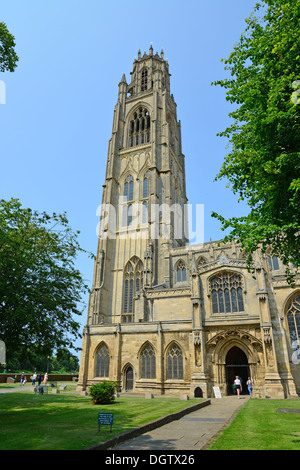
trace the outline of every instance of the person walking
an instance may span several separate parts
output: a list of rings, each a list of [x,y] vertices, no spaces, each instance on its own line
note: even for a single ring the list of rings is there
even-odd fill
[[[237,396],[238,394],[238,399],[240,398],[240,394],[242,390],[242,387],[241,382],[238,376],[237,375],[235,380],[234,381],[234,385],[236,386]]]
[[[38,378],[38,384],[40,387],[42,380],[42,375],[43,374],[39,373]]]
[[[35,383],[37,376],[36,372],[34,372],[32,378],[32,385],[35,385]]]
[[[26,377],[24,373],[25,372],[22,372],[20,382],[20,386],[24,385],[22,386],[24,386],[26,382]]]
[[[46,372],[44,376],[44,378],[43,383],[46,384],[47,384],[48,378],[48,373]]]
[[[253,382],[249,376],[248,379],[246,383],[247,385],[250,397],[251,398],[252,398],[253,386]]]

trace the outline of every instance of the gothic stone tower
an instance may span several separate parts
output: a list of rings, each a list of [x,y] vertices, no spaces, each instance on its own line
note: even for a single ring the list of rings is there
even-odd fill
[[[247,270],[246,257],[237,244],[221,245],[212,242],[193,246],[188,243],[187,222],[184,209],[187,202],[185,183],[185,160],[181,146],[181,125],[177,119],[176,104],[170,90],[170,73],[163,52],[154,54],[151,46],[148,54],[139,52],[131,73],[131,83],[127,84],[124,74],[119,85],[118,98],[113,117],[112,135],[108,147],[106,175],[103,187],[102,208],[97,254],[89,303],[87,323],[84,329],[78,388],[84,390],[94,383],[104,380],[116,380],[121,390],[147,391],[172,394],[188,393],[194,396],[212,396],[213,386],[219,386],[223,394],[231,394],[234,374],[240,375],[245,382],[249,373],[254,380],[256,396],[282,397],[296,395],[296,388],[300,386],[300,370],[291,363],[292,350],[289,338],[291,320],[284,314],[295,304],[293,316],[300,315],[297,308],[300,289],[293,291],[283,280],[281,266],[273,257],[257,253],[252,263],[257,274],[255,279]]]

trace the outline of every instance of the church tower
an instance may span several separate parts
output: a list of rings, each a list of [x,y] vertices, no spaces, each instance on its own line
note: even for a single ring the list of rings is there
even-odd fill
[[[118,98],[113,117],[112,136],[109,142],[105,182],[103,186],[102,211],[98,246],[94,277],[89,309],[88,324],[140,322],[147,318],[148,312],[144,307],[142,287],[170,283],[170,267],[168,261],[169,248],[182,245],[186,242],[186,233],[187,229],[183,215],[186,202],[184,156],[181,149],[181,127],[177,119],[176,104],[170,92],[170,76],[168,63],[164,58],[164,52],[153,54],[152,45],[148,54],[138,52],[138,59],[134,61],[130,84],[128,85],[124,74],[119,84]]]

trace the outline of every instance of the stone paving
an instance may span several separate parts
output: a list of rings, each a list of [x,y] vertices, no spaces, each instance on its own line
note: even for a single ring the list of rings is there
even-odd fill
[[[239,399],[235,396],[230,396],[219,399],[212,398],[210,405],[189,414],[178,420],[165,425],[152,431],[113,447],[112,450],[200,450],[207,447],[212,438],[218,434],[223,429],[228,426],[238,411],[249,400],[249,396],[243,396]]]

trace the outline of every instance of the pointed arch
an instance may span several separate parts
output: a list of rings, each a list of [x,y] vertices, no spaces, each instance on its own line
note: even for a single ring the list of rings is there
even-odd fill
[[[206,264],[207,264],[207,259],[203,256],[201,255],[198,259],[197,263],[197,267],[198,269]]]
[[[185,262],[182,259],[178,260],[178,261],[175,266],[176,280],[177,283],[184,282],[186,282],[187,278],[187,271]]]
[[[296,354],[300,353],[300,290],[298,289],[290,295],[287,299],[284,305],[284,315],[286,319],[287,330],[289,335],[292,352]]]
[[[244,299],[243,295],[244,285],[244,277],[239,273],[232,271],[224,270],[226,271],[220,271],[211,276],[208,280],[209,284],[209,290],[211,297],[211,302],[212,312],[216,314],[219,313],[235,313],[244,312]]]
[[[134,298],[137,293],[142,289],[143,285],[143,264],[141,260],[137,256],[133,256],[126,264],[124,269],[124,273],[123,302],[123,310],[122,321],[131,323],[133,321],[134,307]]]
[[[171,379],[179,380],[183,379],[183,352],[181,346],[177,342],[173,341],[168,345],[166,352],[166,361],[167,367],[166,374],[167,380],[173,380]]]
[[[156,357],[155,350],[152,344],[148,341],[146,341],[141,348],[139,353],[140,361],[140,375],[142,379],[155,379],[156,377]]]
[[[134,147],[140,145],[146,144],[150,142],[150,127],[151,123],[150,114],[148,107],[140,103],[132,112],[129,118],[128,129],[128,147]]]
[[[109,360],[110,360],[108,347],[105,342],[102,342],[97,348],[95,356],[95,377],[108,378],[109,376]]]

